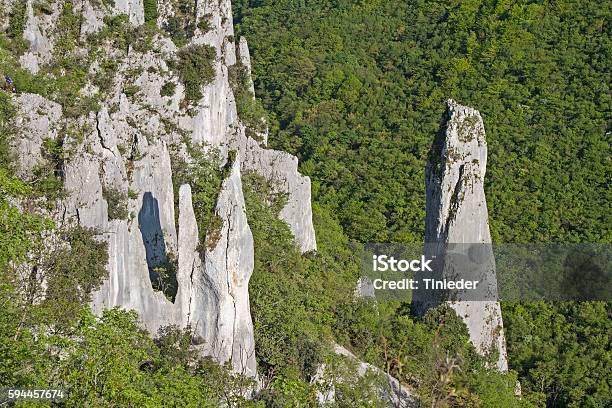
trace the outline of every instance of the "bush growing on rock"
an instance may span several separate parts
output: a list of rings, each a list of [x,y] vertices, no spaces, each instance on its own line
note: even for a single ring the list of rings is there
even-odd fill
[[[188,102],[193,103],[202,98],[202,87],[212,81],[215,76],[214,62],[216,57],[216,52],[214,48],[208,45],[192,45],[180,50],[177,54],[177,60],[172,63],[171,67],[178,72],[179,79],[185,87],[185,95]]]
[[[128,208],[128,198],[127,194],[120,190],[114,187],[103,187],[103,198],[107,201],[108,211],[108,219],[111,220],[117,219],[118,220],[125,220],[129,217]]]

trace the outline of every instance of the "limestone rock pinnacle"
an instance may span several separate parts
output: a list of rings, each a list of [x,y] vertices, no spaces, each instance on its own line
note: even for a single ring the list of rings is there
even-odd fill
[[[487,149],[483,119],[478,111],[449,99],[447,110],[439,133],[434,142],[426,171],[426,215],[425,248],[426,256],[436,258],[441,278],[451,278],[468,271],[459,268],[454,254],[464,252],[472,263],[468,272],[480,281],[483,289],[476,298],[460,294],[452,299],[417,299],[421,312],[441,301],[447,301],[465,323],[469,331],[470,339],[480,354],[498,353],[497,368],[501,371],[508,371],[506,349],[500,305],[498,301],[495,263],[492,248],[484,186],[487,158]]]

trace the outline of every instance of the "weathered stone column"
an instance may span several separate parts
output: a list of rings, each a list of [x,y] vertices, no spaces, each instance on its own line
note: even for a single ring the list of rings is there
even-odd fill
[[[499,356],[496,365],[500,371],[507,371],[508,366],[500,305],[498,301],[496,272],[488,221],[488,214],[484,190],[484,181],[487,157],[487,149],[483,121],[478,111],[449,100],[447,111],[443,120],[441,129],[434,142],[426,170],[426,212],[425,253],[428,258],[433,257],[435,261],[434,275],[435,279],[454,279],[467,277],[479,280],[479,290],[475,292],[464,291],[454,292],[452,296],[433,297],[430,291],[420,291],[416,299],[416,309],[422,313],[441,302],[447,302],[465,322],[472,342],[480,354],[485,355],[497,352]]]

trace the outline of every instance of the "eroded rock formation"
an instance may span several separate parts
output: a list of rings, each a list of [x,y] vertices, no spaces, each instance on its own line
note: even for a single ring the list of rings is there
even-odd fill
[[[438,278],[454,279],[468,275],[480,281],[478,294],[459,293],[448,302],[466,324],[472,342],[480,354],[499,353],[496,365],[500,371],[507,371],[508,367],[501,311],[497,295],[497,284],[484,188],[484,182],[487,160],[487,148],[483,121],[478,111],[449,100],[441,130],[434,142],[426,172],[426,216],[425,251],[428,258],[433,257],[436,261]],[[422,291],[416,302],[421,312],[445,299],[423,298],[429,294]],[[463,263],[467,258],[469,265]]]
[[[109,245],[108,279],[93,296],[93,309],[97,312],[117,306],[137,311],[144,326],[154,334],[163,325],[190,326],[204,354],[211,355],[221,362],[231,361],[235,370],[250,376],[256,376],[253,331],[249,307],[248,284],[253,268],[253,240],[246,216],[242,187],[241,171],[255,171],[266,178],[289,198],[280,216],[290,227],[302,252],[316,250],[310,203],[310,179],[299,174],[295,157],[283,152],[266,149],[265,144],[248,137],[238,115],[228,73],[229,67],[237,63],[237,47],[241,64],[250,66],[247,42],[235,43],[230,0],[195,2],[194,30],[186,46],[206,44],[214,49],[213,78],[201,88],[201,98],[186,107],[186,87],[168,62],[176,59],[180,50],[168,35],[153,34],[150,45],[129,46],[127,50],[118,50],[102,41],[100,51],[113,65],[109,72],[104,71],[101,58],[95,59],[86,68],[91,79],[101,72],[108,76],[102,84],[90,81],[79,91],[82,97],[98,98],[98,108],[84,113],[63,112],[60,105],[43,96],[25,93],[13,95],[22,132],[15,147],[21,166],[18,173],[27,179],[42,159],[43,139],[60,140],[67,154],[59,169],[67,194],[52,215],[60,224],[76,223],[100,229]],[[208,151],[219,150],[225,169],[214,212],[221,222],[214,231],[206,231],[206,242],[201,242],[190,185],[173,185],[174,167],[193,161],[189,149],[198,145]],[[35,75],[53,59],[58,36],[56,28],[63,11],[57,1],[41,13],[33,10],[34,1],[27,0],[23,38],[30,44],[19,62]],[[145,19],[142,0],[117,0],[113,3],[85,0],[72,3],[70,12],[80,18],[78,50],[86,63],[90,36],[104,30],[110,17],[126,15],[131,27],[142,25]],[[175,265],[175,294],[171,297],[154,288],[155,266]],[[177,13],[176,2],[159,0],[156,25],[161,28]],[[15,2],[3,0],[4,10],[11,10]],[[172,84],[173,93],[163,93],[162,87]]]

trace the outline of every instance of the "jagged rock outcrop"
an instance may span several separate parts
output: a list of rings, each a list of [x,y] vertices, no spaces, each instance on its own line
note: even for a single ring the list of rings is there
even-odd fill
[[[459,293],[448,302],[466,324],[472,342],[478,352],[484,355],[494,352],[498,353],[497,368],[501,371],[507,371],[508,367],[501,311],[497,295],[497,284],[484,188],[484,181],[487,159],[487,148],[483,121],[478,111],[449,100],[441,131],[434,142],[426,172],[426,218],[425,247],[426,257],[435,259],[434,273],[438,273],[437,279],[469,276],[480,281],[478,294]],[[419,291],[416,303],[422,311],[443,299],[422,299],[428,292]],[[466,266],[463,262],[467,259],[470,263]]]
[[[253,238],[247,219],[240,174],[240,163],[238,157],[232,166],[230,176],[224,180],[218,200],[215,213],[221,223],[220,231],[213,231],[204,254],[204,269],[203,273],[193,277],[194,293],[191,300],[190,315],[199,317],[190,319],[196,334],[204,338],[206,354],[214,356],[220,363],[231,360],[236,371],[252,376],[256,376],[255,349],[249,301],[248,284],[254,265],[254,247]]]
[[[136,310],[144,326],[154,334],[163,325],[191,326],[203,354],[211,355],[221,362],[231,361],[235,370],[250,376],[256,376],[253,331],[249,307],[248,282],[253,269],[253,240],[248,224],[242,192],[241,172],[254,171],[264,176],[289,197],[280,217],[289,224],[299,246],[305,252],[317,249],[310,203],[310,179],[299,174],[296,158],[286,153],[267,149],[245,134],[245,126],[240,122],[229,78],[229,67],[238,62],[250,66],[247,43],[242,42],[238,54],[234,36],[230,1],[198,2],[193,16],[195,29],[187,45],[205,44],[214,48],[213,80],[201,87],[202,97],[186,105],[186,87],[168,62],[176,60],[179,49],[168,35],[156,33],[141,45],[118,49],[102,40],[96,43],[103,58],[87,59],[90,35],[103,31],[109,17],[126,14],[131,25],[136,26],[144,22],[143,0],[117,0],[113,3],[85,0],[73,3],[70,11],[80,18],[77,52],[83,56],[83,67],[90,78],[79,94],[84,98],[97,98],[98,107],[90,111],[66,113],[50,97],[23,93],[14,95],[12,100],[18,108],[19,139],[15,147],[20,163],[20,175],[28,177],[39,162],[45,160],[41,147],[46,137],[58,141],[67,154],[58,165],[67,195],[58,205],[58,214],[51,214],[62,224],[76,223],[99,229],[109,245],[108,278],[93,296],[92,306],[95,312],[117,306]],[[173,174],[176,168],[191,162],[190,148],[201,145],[205,149],[217,149],[229,171],[219,188],[215,214],[221,221],[219,228],[206,232],[206,242],[201,242],[190,185],[174,186]],[[20,59],[23,68],[37,73],[56,57],[57,25],[62,11],[60,2],[54,2],[42,13],[33,12],[33,0],[28,0],[23,37],[30,46]],[[153,288],[158,266],[175,272],[175,296]],[[158,1],[158,26],[162,27],[178,12],[174,1]],[[6,25],[6,17],[14,2],[1,0],[6,9],[0,12],[0,24]],[[162,88],[172,83],[174,91],[163,96]],[[112,62],[110,70],[103,66],[104,58]],[[196,23],[207,19],[208,30]]]
[[[356,376],[363,377],[370,373],[384,380],[380,386],[375,390],[379,395],[380,399],[390,407],[399,408],[415,408],[419,406],[417,401],[412,394],[409,389],[402,385],[398,380],[377,367],[359,360],[355,355],[345,348],[337,344],[334,347],[334,353],[347,359],[352,363],[356,365]],[[340,383],[347,379],[339,378],[335,378],[329,379],[330,374],[325,364],[319,366],[316,373],[311,382],[320,386],[325,391],[320,391],[317,395],[318,403],[323,406],[335,403],[335,390],[333,384]]]
[[[316,241],[314,227],[312,223],[311,194],[311,185],[309,177],[301,175],[298,170],[298,161],[296,157],[285,152],[262,148],[254,139],[246,137],[243,132],[239,131],[232,137],[230,146],[243,154],[244,158],[242,164],[243,171],[253,171],[264,177],[280,192],[285,194],[287,198],[287,203],[280,213],[280,218],[288,224],[302,253],[316,250]]]
[[[238,51],[239,57],[241,64],[245,67],[247,74],[250,79],[251,75],[251,64],[250,53],[247,41],[245,37],[241,37],[239,41]],[[255,90],[253,81],[251,80],[249,83],[249,89],[254,98],[255,96]]]

